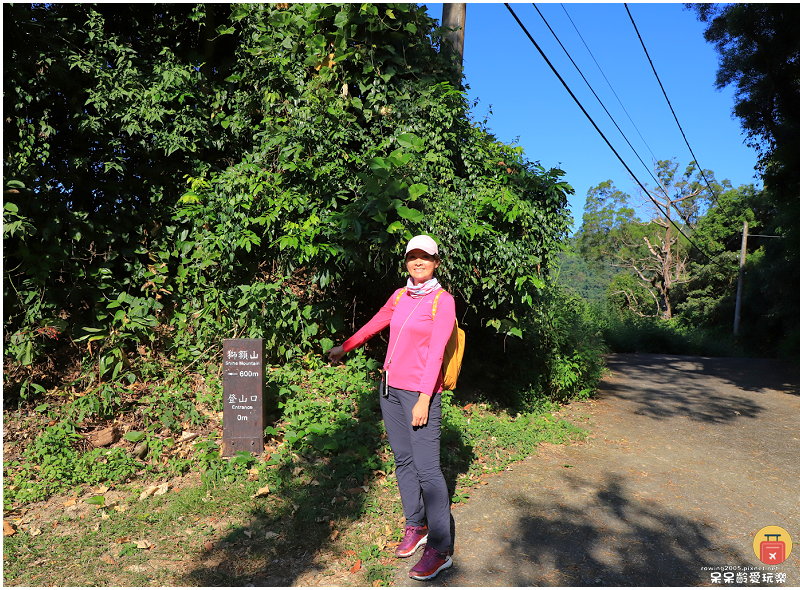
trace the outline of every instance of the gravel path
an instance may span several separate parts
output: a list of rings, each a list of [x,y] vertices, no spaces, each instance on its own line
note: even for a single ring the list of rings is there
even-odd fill
[[[586,442],[571,446],[543,445],[539,454],[490,479],[490,484],[473,491],[467,504],[453,508],[456,530],[454,566],[429,583],[417,582],[406,577],[416,558],[404,561],[395,581],[396,585],[475,586],[645,586],[744,585],[735,583],[712,584],[711,571],[758,571],[761,577],[756,585],[748,575],[747,585],[800,587],[800,373],[774,361],[759,359],[719,359],[621,353],[607,358],[612,374],[604,379],[596,400],[572,405],[564,412],[579,425],[588,425],[591,434]],[[767,525],[782,526],[796,542],[789,559],[779,566],[766,567],[756,558],[752,543],[757,532]]]

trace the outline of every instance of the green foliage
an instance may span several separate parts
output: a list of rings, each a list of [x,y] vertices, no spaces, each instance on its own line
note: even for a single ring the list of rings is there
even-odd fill
[[[520,147],[502,145],[480,124],[473,123],[464,94],[452,88],[453,62],[438,52],[440,35],[435,22],[418,6],[294,4],[287,8],[274,5],[180,5],[157,10],[145,5],[8,5],[9,37],[18,43],[7,72],[13,90],[3,96],[8,113],[4,174],[9,197],[4,210],[7,264],[13,269],[4,283],[7,353],[27,365],[45,353],[35,328],[56,326],[78,343],[87,343],[96,363],[98,381],[119,379],[141,354],[165,354],[180,362],[194,363],[215,358],[220,337],[256,336],[267,338],[272,362],[281,362],[316,351],[320,339],[338,340],[344,334],[344,317],[368,313],[376,292],[390,292],[398,283],[403,242],[414,233],[430,232],[440,240],[445,261],[441,282],[461,293],[468,312],[462,323],[489,324],[503,334],[520,334],[518,323],[545,283],[539,271],[553,261],[569,225],[563,172],[527,162]],[[199,23],[201,34],[188,33],[187,21]],[[215,38],[204,28],[214,22]]]
[[[800,50],[800,42],[792,30],[800,18],[800,10],[796,5],[740,4],[702,5],[691,5],[697,11],[699,19],[708,24],[705,34],[706,40],[714,45],[721,58],[716,80],[718,90],[730,85],[735,85],[735,104],[733,112],[740,119],[752,146],[757,148],[761,155],[761,166],[784,187],[787,180],[796,184],[800,168],[797,133],[800,122],[798,118],[800,67],[794,58]]]
[[[202,416],[198,413],[195,399],[184,388],[180,387],[180,382],[153,386],[148,393],[139,399],[137,411],[140,415],[146,428],[151,431],[166,429],[176,433],[181,432],[183,423],[187,422],[192,425],[197,425],[203,422]]]
[[[296,485],[286,471],[299,456],[316,455],[355,478],[393,469],[373,393],[375,361],[360,353],[343,370],[322,367],[314,355],[341,339],[371,314],[403,279],[402,248],[408,237],[425,231],[438,239],[443,257],[439,280],[459,298],[460,319],[474,340],[499,351],[508,339],[519,362],[531,367],[514,397],[519,407],[588,394],[600,374],[600,350],[581,321],[578,304],[552,290],[547,279],[570,225],[564,172],[528,161],[520,146],[501,144],[482,123],[474,122],[464,94],[452,86],[457,71],[449,56],[440,53],[440,30],[423,7],[414,4],[168,5],[3,5],[10,55],[5,64],[4,141],[4,359],[21,375],[15,383],[24,399],[47,389],[31,376],[36,365],[68,353],[85,369],[66,395],[63,414],[75,427],[127,413],[153,458],[170,457],[166,465],[147,463],[150,474],[185,469],[185,460],[171,457],[171,436],[185,423],[200,424],[197,402],[221,410],[221,380],[210,374],[198,389],[176,373],[206,372],[218,362],[222,337],[266,338],[270,363],[282,366],[270,375],[273,408],[281,417],[268,433],[276,447],[265,481],[289,487]],[[195,447],[208,484],[241,479],[252,467],[252,458],[222,459],[213,437]],[[60,467],[49,470],[32,497],[69,485]],[[32,455],[11,470],[23,481],[45,458]],[[76,463],[75,438],[65,437],[53,455]],[[108,464],[135,465],[114,450]]]
[[[238,479],[243,480],[247,478],[249,469],[256,463],[256,459],[250,452],[238,451],[234,457],[227,459],[221,457],[218,446],[212,440],[195,443],[195,448],[199,451],[198,456],[199,467],[203,483],[208,486],[228,483]]]
[[[470,341],[478,342],[477,347],[466,346],[462,371],[464,379],[485,391],[491,391],[493,396],[519,411],[531,410],[544,404],[588,397],[595,389],[605,369],[602,357],[605,347],[598,331],[588,320],[587,305],[581,298],[556,287],[549,287],[537,296],[534,309],[519,321],[521,338],[509,337],[499,343],[495,343],[488,329],[470,331]]]
[[[618,310],[606,307],[592,306],[590,313],[592,321],[601,333],[604,341],[612,352],[621,353],[652,353],[709,356],[734,356],[741,353],[734,345],[730,328],[726,327],[706,328],[690,326],[675,319],[667,320],[657,317],[643,317],[626,310]]]
[[[642,317],[658,317],[660,312],[658,301],[650,290],[643,286],[637,278],[628,272],[622,272],[615,275],[607,286],[606,291],[606,305],[610,310],[629,311],[633,314]]]
[[[673,315],[673,289],[687,279],[687,255],[689,242],[684,235],[696,224],[702,200],[708,189],[700,180],[702,174],[718,187],[710,171],[700,171],[692,161],[682,174],[678,175],[678,163],[662,160],[655,164],[657,183],[655,187],[647,190],[647,195],[641,195],[643,205],[656,206],[650,218],[643,220],[638,218],[627,194],[616,189],[610,180],[590,189],[585,207],[582,225],[576,237],[579,249],[585,260],[596,267],[609,263],[623,269],[633,277],[641,288],[634,290],[622,284],[631,282],[623,279],[614,279],[619,283],[615,291],[623,295],[620,301],[635,313],[642,314],[649,313],[650,300],[655,301],[657,311],[667,320]],[[639,297],[635,291],[644,289],[650,293],[650,297]],[[642,298],[646,300],[644,309],[640,308]]]
[[[759,234],[773,235],[776,213],[765,191],[758,191],[751,185],[743,185],[735,189],[728,186],[700,219],[693,235],[694,242],[714,257],[708,262],[698,254],[694,254],[690,280],[676,290],[676,307],[678,319],[683,326],[719,329],[727,337],[732,331],[738,281],[741,243],[743,224],[747,220],[749,233],[742,298],[740,333],[742,337],[740,343],[747,353],[761,355],[775,350],[791,322],[787,321],[781,304],[780,289],[785,288],[784,281],[778,281],[773,263],[775,238],[762,238]]]
[[[377,469],[389,473],[393,468],[393,460],[389,458],[388,443],[384,440],[376,449],[374,441],[385,439],[385,431],[380,416],[379,402],[376,396],[376,382],[371,372],[377,368],[378,364],[358,353],[353,358],[349,359],[346,368],[317,366],[312,372],[296,367],[287,367],[272,374],[272,386],[277,390],[283,417],[282,423],[272,435],[283,441],[288,451],[331,457],[331,466],[345,468],[358,480]]]
[[[76,447],[81,438],[72,422],[63,422],[47,427],[23,452],[22,459],[4,463],[4,502],[9,503],[14,501],[26,503],[41,500],[55,493],[62,492],[80,484],[96,485],[101,482],[122,482],[132,475],[141,467],[122,449],[95,449],[82,453]]]
[[[611,179],[589,189],[584,210],[583,221],[576,236],[577,247],[585,260],[590,264],[597,265],[602,262],[615,260],[620,249],[626,247],[639,248],[641,244],[633,244],[639,236],[631,235],[641,223],[629,201],[630,196],[616,188]]]
[[[363,547],[357,554],[358,559],[362,560],[362,566],[364,569],[364,576],[366,583],[372,586],[388,586],[396,571],[396,567],[379,563],[379,561],[385,554],[381,547],[375,544],[371,544]]]
[[[578,295],[589,302],[596,303],[605,301],[606,295],[606,288],[613,278],[619,271],[607,263],[598,270],[597,265],[589,265],[577,252],[561,252],[559,256],[559,261],[557,269],[552,270],[550,274],[555,275],[553,279],[559,286]]]

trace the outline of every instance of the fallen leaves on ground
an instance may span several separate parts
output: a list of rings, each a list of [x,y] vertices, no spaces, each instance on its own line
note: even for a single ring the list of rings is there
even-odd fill
[[[146,539],[142,539],[135,541],[137,548],[142,549],[150,549],[155,546],[153,543]]]
[[[259,489],[255,494],[251,496],[251,500],[252,499],[259,497],[267,496],[270,492],[270,489],[268,485],[265,485],[265,486]]]
[[[7,521],[3,520],[3,536],[11,536],[15,534],[16,533],[16,529],[12,524]]]
[[[143,491],[142,492],[139,497],[139,501],[143,500],[152,495],[158,496],[166,494],[169,488],[169,482],[162,483],[164,484],[150,486]]]
[[[116,561],[110,555],[106,554],[100,557],[100,561],[109,565],[116,565]]]
[[[152,495],[153,495],[158,488],[158,486],[151,486],[143,490],[139,496],[139,501],[143,500]]]
[[[350,569],[350,573],[353,574],[357,572],[361,569],[361,559],[358,559],[354,566]]]

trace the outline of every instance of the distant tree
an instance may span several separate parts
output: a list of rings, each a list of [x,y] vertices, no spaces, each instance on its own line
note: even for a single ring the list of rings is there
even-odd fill
[[[608,262],[615,266],[625,269],[638,279],[638,283],[652,298],[651,302],[643,303],[641,295],[627,289],[624,295],[630,309],[642,315],[649,315],[651,308],[667,320],[673,315],[671,294],[674,286],[687,280],[688,243],[680,231],[691,228],[698,219],[700,205],[708,189],[699,182],[699,171],[693,161],[681,176],[677,174],[678,164],[670,160],[661,160],[655,166],[656,186],[639,195],[642,207],[650,214],[644,221],[637,216],[629,195],[615,188],[611,180],[589,189],[582,222],[578,235],[579,250],[586,260],[598,264]],[[706,177],[714,177],[710,171],[705,171]],[[626,285],[625,281],[618,280],[619,285]]]
[[[692,234],[692,241],[713,259],[707,261],[704,255],[696,251],[691,252],[691,279],[676,290],[676,312],[686,324],[697,326],[732,325],[737,285],[742,229],[744,221],[748,222],[750,233],[759,233],[759,229],[768,223],[772,212],[766,204],[761,191],[751,184],[733,188],[726,184],[724,191],[720,193],[697,223]],[[763,256],[764,238],[752,237],[748,241],[748,262],[750,267]]]
[[[606,301],[607,308],[611,310],[626,310],[642,317],[656,317],[660,316],[658,300],[650,289],[640,281],[638,277],[628,272],[618,272],[607,285],[604,293]]]

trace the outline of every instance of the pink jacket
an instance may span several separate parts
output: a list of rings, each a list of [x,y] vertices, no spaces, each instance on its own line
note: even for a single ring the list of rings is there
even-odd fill
[[[358,347],[390,324],[390,336],[384,368],[388,370],[390,386],[400,389],[420,392],[430,396],[443,390],[441,372],[444,350],[455,325],[455,303],[453,297],[441,288],[420,299],[414,299],[406,291],[399,299],[396,308],[394,303],[399,293],[399,288],[367,324],[343,343],[344,352],[348,352]],[[440,291],[435,318],[432,318],[432,304]],[[405,322],[398,342],[397,337]]]

